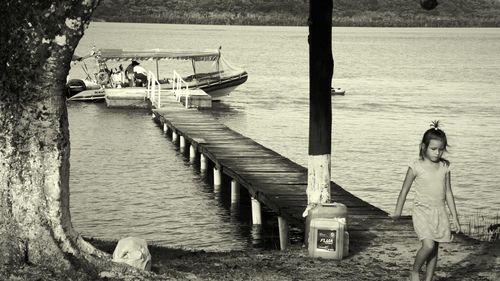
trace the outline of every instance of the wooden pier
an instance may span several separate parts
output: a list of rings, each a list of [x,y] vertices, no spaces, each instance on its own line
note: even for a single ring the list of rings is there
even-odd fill
[[[280,242],[282,250],[288,243],[288,232],[289,226],[303,230],[305,226],[305,219],[301,216],[307,205],[307,169],[283,156],[232,130],[209,115],[194,108],[186,109],[172,98],[162,97],[161,109],[153,109],[153,118],[182,150],[189,151],[189,159],[200,162],[200,169],[206,171],[208,159],[213,167],[213,184],[215,188],[220,188],[222,175],[228,176],[231,180],[231,200],[239,200],[239,188],[245,188],[251,197],[252,217],[253,224],[261,224],[261,203],[278,215],[280,231]],[[362,240],[361,243],[370,243],[376,237],[383,237],[387,232],[398,231],[399,235],[407,237],[414,236],[409,218],[400,219],[396,224],[386,212],[360,199],[331,181],[331,193],[332,201],[345,204],[348,208],[348,225],[351,241]]]

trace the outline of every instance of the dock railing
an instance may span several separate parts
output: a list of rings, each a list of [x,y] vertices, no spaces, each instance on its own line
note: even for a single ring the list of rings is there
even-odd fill
[[[188,100],[189,96],[188,92],[189,88],[189,86],[185,80],[174,70],[173,73],[173,86],[172,88],[176,97],[176,99],[179,103],[181,101],[181,97],[184,93],[185,99],[185,107],[188,108],[189,106]]]
[[[149,70],[148,74],[147,99],[148,97],[155,108],[161,108],[161,89],[160,84],[155,75],[150,71]]]

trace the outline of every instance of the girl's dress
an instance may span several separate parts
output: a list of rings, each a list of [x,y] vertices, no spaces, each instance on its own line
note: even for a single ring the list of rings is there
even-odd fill
[[[438,170],[432,171],[427,171],[422,166],[422,161],[418,159],[409,165],[413,172],[416,176],[413,184],[416,193],[415,195],[413,212],[412,217],[414,228],[419,240],[427,239],[431,239],[437,242],[450,242],[452,239],[449,220],[445,202],[446,186],[446,175],[450,170],[450,166],[441,161]]]

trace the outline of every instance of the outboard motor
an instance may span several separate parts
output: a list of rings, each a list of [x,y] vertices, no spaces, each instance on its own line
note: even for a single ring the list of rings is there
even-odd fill
[[[86,85],[84,81],[80,79],[72,79],[68,81],[66,85],[66,97],[69,98],[73,96],[82,91],[87,90],[87,89]]]

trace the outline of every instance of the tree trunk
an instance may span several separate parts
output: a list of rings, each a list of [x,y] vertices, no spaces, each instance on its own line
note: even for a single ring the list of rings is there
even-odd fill
[[[2,15],[7,24],[2,27],[0,54],[0,128],[1,132],[0,139],[0,268],[13,268],[25,265],[39,265],[64,274],[81,274],[95,276],[97,265],[109,264],[109,258],[86,242],[72,228],[69,204],[69,164],[70,146],[65,94],[64,89],[72,55],[90,19],[91,14],[98,1],[14,1],[8,0],[4,7],[8,12]]]
[[[333,74],[333,59],[331,47],[332,15],[332,0],[310,0],[309,23],[309,43],[310,109],[309,134],[308,184],[307,189],[308,201],[308,205],[303,215],[307,217],[307,212],[316,205],[330,200],[330,187],[331,147],[331,120],[332,116],[331,105],[331,81]]]

